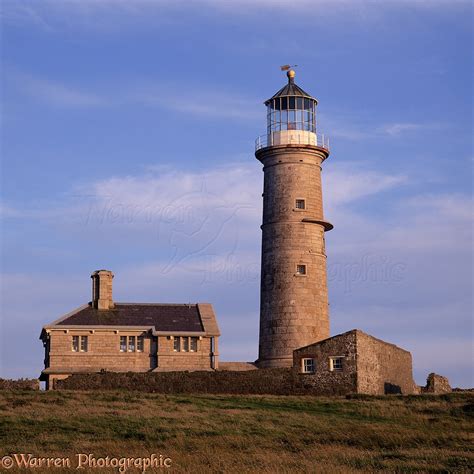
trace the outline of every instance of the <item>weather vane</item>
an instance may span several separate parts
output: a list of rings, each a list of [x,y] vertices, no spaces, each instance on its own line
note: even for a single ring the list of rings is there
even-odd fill
[[[289,69],[299,66],[297,65],[291,65],[288,64],[280,66],[281,71],[286,71],[291,70]]]

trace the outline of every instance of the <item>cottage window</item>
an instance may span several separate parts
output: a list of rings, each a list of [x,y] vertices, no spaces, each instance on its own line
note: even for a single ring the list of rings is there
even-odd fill
[[[306,275],[306,265],[302,264],[298,264],[296,270],[296,274],[299,275]]]
[[[181,348],[181,338],[179,337],[174,337],[174,351],[176,352],[180,352]]]
[[[128,339],[128,352],[135,352],[135,347],[136,349],[135,342],[135,336],[129,336]]]
[[[120,336],[120,352],[144,352],[144,336]]]
[[[300,209],[303,210],[305,209],[305,200],[303,199],[296,199],[296,206],[295,204],[296,209]]]
[[[312,358],[306,358],[302,359],[302,369],[303,373],[314,373],[315,371],[315,360]]]
[[[120,336],[120,352],[127,352],[127,336]]]
[[[197,352],[198,342],[198,338],[196,337],[191,337],[190,346],[190,350],[193,352]]]
[[[75,352],[79,352],[79,336],[72,336],[72,351]]]
[[[75,352],[87,352],[88,350],[88,336],[72,336],[72,351]]]
[[[189,350],[189,339],[188,337],[184,337],[183,340],[183,350],[184,352],[188,352]]]
[[[81,336],[81,340],[80,349],[81,352],[87,352],[88,350],[88,336]]]
[[[343,369],[343,357],[331,357],[330,360],[330,370],[333,371],[342,371]]]

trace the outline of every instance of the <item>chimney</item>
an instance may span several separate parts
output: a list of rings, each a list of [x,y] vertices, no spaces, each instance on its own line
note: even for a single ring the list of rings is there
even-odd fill
[[[93,272],[91,276],[92,280],[92,307],[101,310],[108,310],[114,307],[112,296],[112,280],[114,276],[111,271],[102,269]]]

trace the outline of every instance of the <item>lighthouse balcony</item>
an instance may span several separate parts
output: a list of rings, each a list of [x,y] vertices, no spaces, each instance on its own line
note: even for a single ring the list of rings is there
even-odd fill
[[[329,151],[329,138],[322,134],[320,135],[313,132],[302,130],[283,130],[279,131],[276,131],[257,137],[255,144],[255,150],[257,151],[263,148],[275,146],[294,145],[309,145],[325,149],[325,150]]]

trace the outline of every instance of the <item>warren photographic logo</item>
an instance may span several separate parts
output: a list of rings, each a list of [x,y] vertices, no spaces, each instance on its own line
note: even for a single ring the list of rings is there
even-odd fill
[[[348,262],[329,262],[327,270],[328,278],[328,282],[335,282],[343,285],[344,293],[350,293],[355,283],[370,283],[377,284],[401,282],[405,278],[406,265],[405,263],[393,261],[390,257],[370,254],[366,254],[356,261]]]
[[[63,470],[65,469],[86,470],[95,469],[113,469],[120,473],[124,473],[128,471],[145,473],[147,470],[156,469],[166,469],[171,468],[172,464],[171,458],[160,454],[154,454],[144,457],[122,457],[112,456],[98,457],[91,453],[87,454],[81,453],[71,457],[39,457],[32,454],[19,453],[19,454],[4,455],[0,460],[0,468],[7,470],[14,469],[59,469]]]

